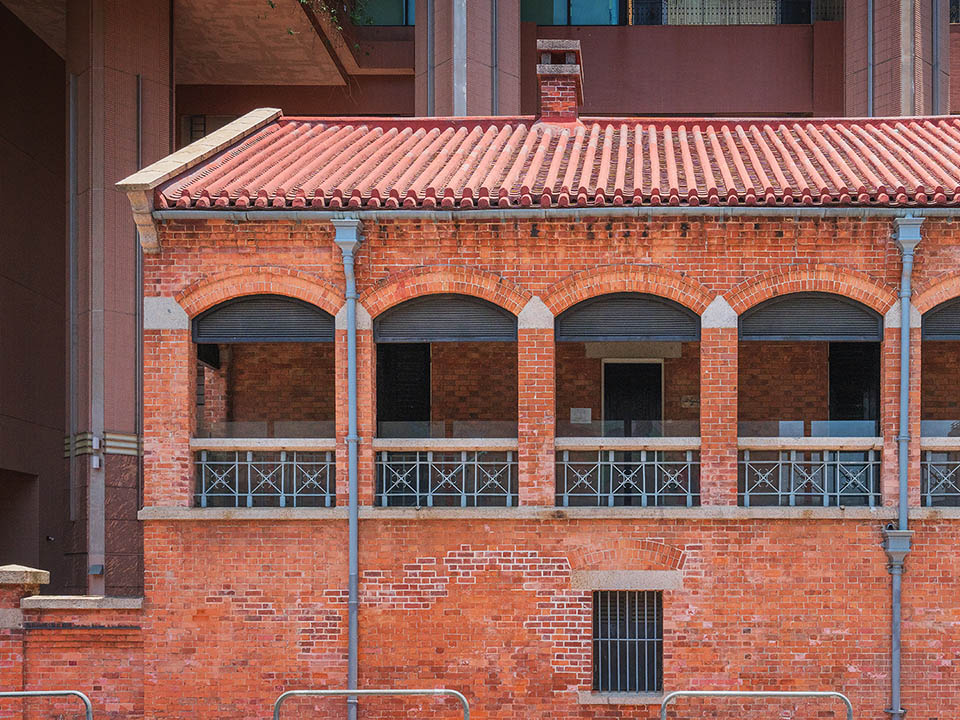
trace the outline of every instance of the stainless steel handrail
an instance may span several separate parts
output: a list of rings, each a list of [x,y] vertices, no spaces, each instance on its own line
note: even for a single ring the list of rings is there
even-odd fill
[[[463,720],[469,720],[470,716],[469,705],[465,696],[457,690],[438,688],[440,689],[384,689],[326,690],[293,690],[282,693],[275,702],[273,716],[274,720],[279,720],[281,706],[289,697],[316,696],[346,696],[350,697],[371,696],[432,696],[443,695],[455,697],[460,701],[463,709]]]
[[[85,694],[79,691],[69,690],[59,690],[57,691],[34,691],[0,692],[0,698],[21,698],[44,697],[60,697],[71,696],[79,698],[84,703],[86,720],[93,720],[93,713],[91,701]]]
[[[846,705],[847,713],[847,720],[854,720],[853,707],[849,699],[841,693],[833,691],[678,691],[670,693],[663,698],[661,705],[660,716],[661,720],[667,720],[667,707],[674,699],[682,697],[727,697],[756,698],[765,697],[786,698],[790,697],[805,698],[835,698],[840,700]]]

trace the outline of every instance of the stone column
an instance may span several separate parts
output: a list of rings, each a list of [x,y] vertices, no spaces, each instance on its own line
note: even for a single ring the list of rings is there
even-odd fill
[[[533,297],[518,315],[518,429],[519,500],[521,505],[553,506],[555,487],[555,348],[553,315],[539,297]]]
[[[701,401],[700,407],[701,463],[701,504],[706,505],[737,505],[738,417],[738,334],[737,315],[723,297],[718,296],[703,313],[700,345]]]

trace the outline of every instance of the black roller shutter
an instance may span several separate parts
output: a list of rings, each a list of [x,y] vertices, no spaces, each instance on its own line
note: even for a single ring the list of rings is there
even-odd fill
[[[953,341],[960,340],[960,297],[940,304],[923,315],[922,322],[922,339],[927,340],[948,340]]]
[[[438,294],[410,300],[394,307],[379,316],[374,323],[375,342],[390,343],[470,342],[483,341],[515,341],[517,337],[517,318],[502,308],[486,301],[468,296],[448,294]]]
[[[880,314],[857,302],[841,296],[823,293],[795,293],[771,299],[751,308],[740,317],[740,340],[825,341],[882,341],[883,319]]]
[[[556,340],[584,342],[603,341],[697,341],[700,336],[700,317],[692,311],[672,301],[655,296],[636,293],[619,293],[596,297],[579,303],[563,312],[556,320]]]
[[[257,295],[230,300],[214,307],[195,318],[193,322],[193,340],[197,343],[288,342],[332,342],[334,338],[334,317],[317,307],[296,299],[277,295]]]

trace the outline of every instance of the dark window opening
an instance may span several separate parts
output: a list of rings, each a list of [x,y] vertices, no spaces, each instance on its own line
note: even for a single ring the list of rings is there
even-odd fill
[[[547,26],[687,25],[809,24],[818,20],[840,20],[844,17],[842,0],[523,0],[521,7],[521,20]],[[951,19],[954,6],[959,0],[951,0]]]
[[[384,343],[377,346],[377,414],[379,423],[398,423],[418,425],[422,423],[427,434],[430,417],[430,343]]]
[[[639,362],[606,362],[603,367],[604,373],[604,435],[619,437],[656,437],[662,435],[662,364],[658,362],[649,363]]]
[[[350,19],[355,25],[388,26],[415,26],[415,0],[367,0],[355,9]]]
[[[960,0],[950,0],[950,9],[949,7],[950,18],[949,23],[960,23]]]
[[[862,423],[872,423],[874,436],[879,434],[880,372],[880,343],[831,342],[829,348],[829,418],[837,429],[830,434],[842,434],[839,423],[851,423],[851,430],[859,429]],[[859,432],[850,432],[849,435],[859,435]]]
[[[663,630],[662,593],[657,591],[595,591],[593,595],[593,689],[602,692],[658,692],[662,690]]]

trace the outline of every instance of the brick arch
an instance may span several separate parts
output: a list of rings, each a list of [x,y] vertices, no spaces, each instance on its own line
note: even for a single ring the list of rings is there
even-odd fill
[[[292,269],[259,266],[254,268],[240,268],[211,277],[201,278],[177,294],[176,299],[191,318],[220,303],[236,297],[259,294],[274,294],[296,298],[312,304],[334,316],[344,303],[344,295],[341,290],[322,278]]]
[[[553,285],[542,300],[555,315],[584,300],[611,293],[632,292],[651,294],[675,301],[701,315],[714,296],[697,282],[677,272],[653,265],[608,265],[588,269],[573,274]]]
[[[452,293],[472,296],[489,301],[517,315],[532,296],[530,292],[522,289],[497,275],[463,266],[441,265],[416,267],[389,277],[384,281],[362,294],[360,301],[372,317],[376,317],[388,309],[404,301],[427,295],[442,293]]]
[[[601,547],[580,548],[570,553],[569,560],[572,570],[681,570],[686,558],[683,548],[652,540],[629,538],[620,538]]]
[[[941,276],[923,284],[913,293],[913,302],[919,312],[924,313],[942,303],[960,296],[960,273],[945,277]]]
[[[824,265],[813,265],[808,267],[787,269],[769,272],[742,283],[725,296],[728,302],[737,314],[741,314],[752,307],[770,298],[797,292],[820,292],[836,294],[859,302],[881,314],[885,313],[897,300],[896,292],[860,272]]]

